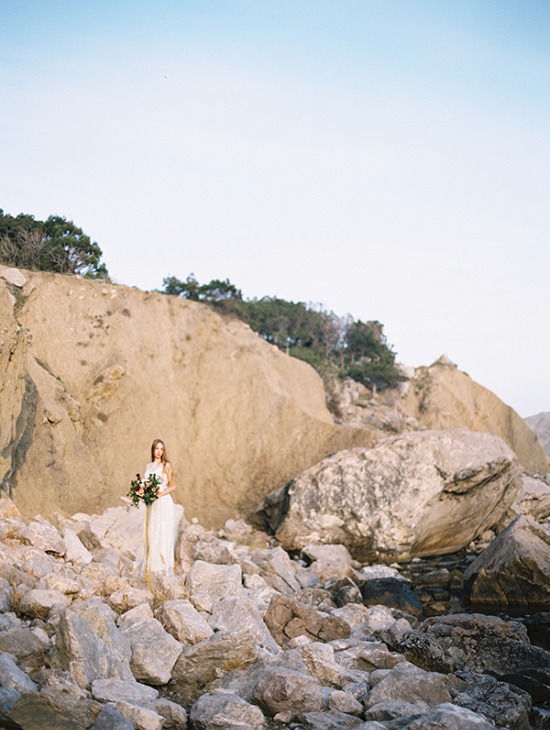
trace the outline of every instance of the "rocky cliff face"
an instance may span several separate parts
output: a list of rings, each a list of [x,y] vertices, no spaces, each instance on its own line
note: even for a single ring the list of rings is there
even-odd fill
[[[545,451],[546,455],[550,458],[550,412],[542,412],[538,414],[527,418],[526,417],[525,421],[529,427],[535,433]]]
[[[168,296],[66,276],[43,273],[9,273],[4,268],[0,281],[0,481],[3,493],[11,495],[24,514],[50,515],[57,510],[95,512],[119,503],[136,471],[143,471],[153,437],[165,438],[177,477],[176,500],[185,505],[188,516],[196,516],[209,525],[219,524],[238,512],[247,512],[266,494],[329,453],[350,446],[370,443],[370,431],[335,426],[326,406],[322,381],[308,365],[287,356],[263,341],[242,322],[224,319],[203,305]]]

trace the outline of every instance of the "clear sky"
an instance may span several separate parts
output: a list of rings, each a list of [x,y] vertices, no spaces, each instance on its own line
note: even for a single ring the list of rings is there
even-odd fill
[[[64,215],[100,244],[113,280],[145,289],[161,288],[163,276],[230,279],[247,297],[274,295],[296,301],[321,303],[338,314],[381,321],[401,363],[427,365],[443,353],[524,416],[550,410],[550,2],[543,0],[127,0],[1,0],[0,35],[0,207],[9,214]]]

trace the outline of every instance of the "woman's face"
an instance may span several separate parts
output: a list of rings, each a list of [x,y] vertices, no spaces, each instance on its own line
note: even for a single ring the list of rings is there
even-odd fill
[[[160,442],[158,443],[157,443],[154,449],[154,457],[159,460],[161,459],[164,452],[164,445]]]

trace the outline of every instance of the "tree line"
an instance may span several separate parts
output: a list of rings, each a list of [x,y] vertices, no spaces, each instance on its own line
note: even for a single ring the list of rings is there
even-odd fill
[[[61,216],[51,215],[44,221],[36,220],[33,215],[22,213],[16,216],[7,215],[0,208],[0,262],[7,265],[33,270],[51,271],[64,274],[77,274],[90,278],[108,278],[108,272],[105,263],[101,262],[102,254],[101,247],[72,222]]]
[[[383,326],[380,322],[355,320],[350,316],[340,317],[321,306],[298,302],[288,301],[278,297],[266,296],[260,298],[246,299],[238,288],[228,280],[216,279],[201,285],[192,273],[184,281],[170,275],[163,279],[163,293],[178,296],[210,305],[221,312],[235,316],[244,321],[264,339],[290,354],[306,361],[318,370],[323,377],[338,375],[350,377],[372,389],[382,389],[395,386],[405,378],[395,363],[395,353],[384,335]]]

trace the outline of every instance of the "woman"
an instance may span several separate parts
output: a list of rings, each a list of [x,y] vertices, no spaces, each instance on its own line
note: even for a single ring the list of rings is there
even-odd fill
[[[174,510],[174,503],[171,494],[176,488],[172,466],[168,459],[164,442],[160,439],[154,439],[151,448],[151,462],[146,466],[145,477],[154,474],[160,479],[159,497],[150,505],[146,507],[145,526],[145,577],[149,579],[152,573],[162,573],[172,576],[174,564],[174,545],[175,541]]]

